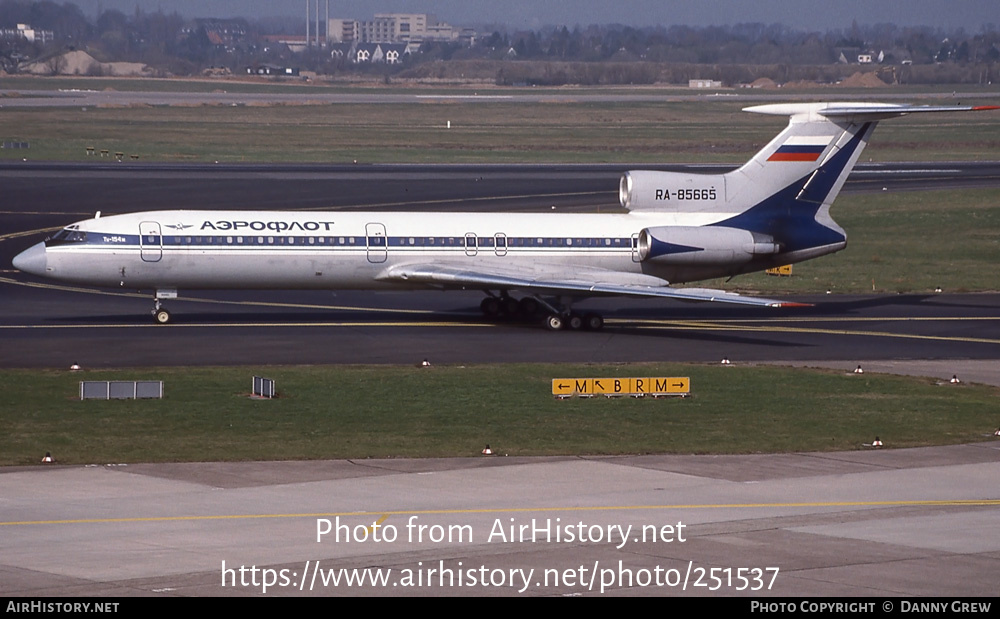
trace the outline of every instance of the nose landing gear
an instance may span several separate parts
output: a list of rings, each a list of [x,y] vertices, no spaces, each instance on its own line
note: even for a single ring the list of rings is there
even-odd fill
[[[172,289],[157,289],[154,299],[154,307],[152,313],[154,320],[157,324],[168,324],[172,319],[172,314],[162,305],[161,300],[166,299],[177,299],[177,291]]]
[[[161,302],[157,299],[154,303],[154,308],[152,312],[154,319],[157,324],[167,324],[171,321],[172,317],[171,313],[167,309],[162,306]]]

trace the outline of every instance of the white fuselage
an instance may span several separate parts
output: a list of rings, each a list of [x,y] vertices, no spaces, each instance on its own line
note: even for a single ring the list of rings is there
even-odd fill
[[[218,289],[227,288],[266,289],[300,288],[333,289],[400,287],[401,282],[381,283],[378,277],[388,269],[401,264],[439,262],[455,266],[488,266],[529,274],[545,274],[558,267],[568,270],[583,267],[623,273],[644,273],[672,281],[685,281],[729,273],[725,265],[679,267],[642,263],[637,238],[644,228],[675,225],[698,226],[725,219],[729,214],[712,213],[546,214],[419,213],[182,211],[157,211],[92,219],[76,223],[69,238],[51,240],[45,249],[45,276],[65,281],[130,288]]]

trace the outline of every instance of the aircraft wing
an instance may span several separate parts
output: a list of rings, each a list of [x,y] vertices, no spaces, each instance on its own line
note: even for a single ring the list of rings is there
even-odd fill
[[[720,302],[755,306],[778,307],[805,306],[810,305],[763,298],[744,296],[737,293],[703,288],[673,288],[665,280],[651,276],[590,268],[575,268],[571,270],[561,266],[538,267],[528,270],[478,267],[473,269],[463,266],[444,264],[408,264],[391,267],[378,276],[378,280],[453,289],[458,288],[489,290],[518,290],[526,293],[578,297],[607,296],[625,296],[651,298],[669,298],[687,301]]]

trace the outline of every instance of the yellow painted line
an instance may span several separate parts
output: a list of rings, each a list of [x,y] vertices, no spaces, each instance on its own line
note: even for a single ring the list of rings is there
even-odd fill
[[[375,529],[376,527],[381,525],[384,521],[388,519],[389,514],[384,514],[381,518],[374,522],[371,527],[365,527],[365,531],[370,535],[374,535]]]
[[[397,321],[387,322],[319,322],[297,323],[258,323],[252,322],[230,323],[172,323],[168,326],[153,324],[84,324],[62,325],[0,325],[0,330],[62,329],[124,329],[128,328],[137,329],[161,329],[165,331],[183,328],[244,328],[248,327],[299,328],[313,328],[318,327],[327,328],[338,327],[347,328],[370,327],[498,327],[495,323],[413,321],[401,322]]]
[[[68,212],[46,211],[0,211],[0,215],[24,215],[47,216],[75,216],[83,218],[92,218],[94,213],[92,212]],[[111,213],[107,213],[107,217],[111,215]]]
[[[288,308],[305,309],[351,311],[371,312],[380,313],[425,314],[435,313],[430,310],[406,309],[380,308],[374,308],[355,306],[347,306],[312,304],[305,304],[274,302],[250,301],[229,301],[187,297],[176,299],[181,302],[189,302],[212,304],[263,307]]]
[[[352,311],[382,313],[420,314],[430,314],[435,312],[428,310],[379,308],[331,305],[251,301],[229,301],[185,296],[177,299],[176,302],[186,302],[210,304],[243,306],[326,310],[335,311]],[[0,277],[0,283],[36,288],[95,295],[128,298],[152,299],[153,295],[127,292],[116,292],[54,284],[47,284],[32,282],[23,282],[9,277]]]
[[[761,327],[752,329],[736,329],[740,331],[796,333],[872,337],[877,337],[931,341],[959,342],[970,343],[1000,344],[1000,339],[981,338],[952,336],[939,336],[897,333],[881,331],[846,330],[790,328],[786,329]]]
[[[840,318],[740,319],[717,321],[635,319],[608,319],[606,324],[656,330],[717,331],[810,334],[875,337],[936,341],[994,344],[1000,344],[999,339],[893,333],[885,331],[872,331],[781,326],[768,326],[774,323],[832,322],[838,323],[893,322],[975,321],[998,321],[1000,317],[896,317],[874,318],[862,317]],[[361,321],[341,322],[332,321],[311,323],[296,322],[290,323],[175,323],[169,328],[214,327],[374,327],[497,327],[500,323],[486,322],[366,322]],[[430,310],[375,308],[349,306],[251,301],[232,301],[190,297],[184,297],[177,301],[207,304],[298,309],[427,315],[435,313]],[[19,281],[8,277],[0,277],[0,283],[29,287],[95,295],[149,299],[150,295],[136,293],[116,292],[70,286]],[[154,324],[76,324],[72,325],[0,325],[0,330],[37,329],[150,328],[164,328]]]
[[[939,317],[929,316],[914,317],[900,316],[891,316],[889,317],[812,317],[790,318],[766,318],[711,320],[686,320],[638,319],[627,321],[630,322],[656,325],[680,323],[695,325],[742,325],[788,323],[856,323],[877,322],[924,322],[947,321],[1000,321],[1000,316],[943,316]]]
[[[615,320],[608,320],[607,323],[626,325],[630,324],[640,329],[657,330],[706,331],[809,334],[874,337],[954,342],[996,344],[1000,344],[1000,339],[948,336],[938,336],[874,331],[816,328],[758,326],[693,322],[686,321],[666,322]]]
[[[707,322],[714,324],[742,324],[765,323],[803,323],[814,322],[849,323],[858,322],[862,323],[869,322],[921,322],[944,321],[1000,321],[1000,316],[944,316],[940,317],[926,316],[917,317],[897,316],[889,317],[834,317],[751,319],[716,320]]]
[[[449,204],[459,204],[479,202],[492,202],[504,200],[522,200],[528,199],[592,196],[618,194],[614,191],[607,190],[592,192],[578,192],[530,194],[503,196],[495,196],[416,201],[406,201],[386,202],[374,204],[361,204],[303,208],[294,210],[303,212],[332,211],[363,209],[375,209],[391,207],[422,205]]]
[[[0,277],[0,283],[32,288],[44,289],[87,294],[131,298],[135,298],[152,299],[152,295],[147,295],[136,293],[116,292],[104,291],[93,289],[53,284],[47,284],[32,282],[26,282],[6,277]]]
[[[48,233],[55,231],[62,230],[62,225],[57,227],[53,227],[5,234],[0,236],[0,241],[4,241],[17,238]]]
[[[0,522],[0,526],[20,526],[66,524],[97,524],[196,521],[346,517],[382,516],[378,523],[383,522],[390,516],[425,515],[458,515],[553,512],[590,512],[613,511],[720,509],[824,508],[864,507],[941,507],[1000,506],[1000,499],[960,499],[956,500],[913,500],[759,503],[649,505],[591,506],[460,509],[339,512],[317,513],[207,515],[199,516],[166,516],[20,521]]]

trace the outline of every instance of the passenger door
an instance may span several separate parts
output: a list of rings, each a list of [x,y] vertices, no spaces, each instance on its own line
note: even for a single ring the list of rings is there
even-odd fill
[[[141,222],[139,238],[140,242],[140,252],[142,260],[146,262],[157,262],[161,260],[162,256],[162,236],[160,224],[157,222]]]
[[[387,259],[387,239],[386,230],[384,224],[378,223],[367,223],[366,228],[367,258],[370,263],[384,263]]]

